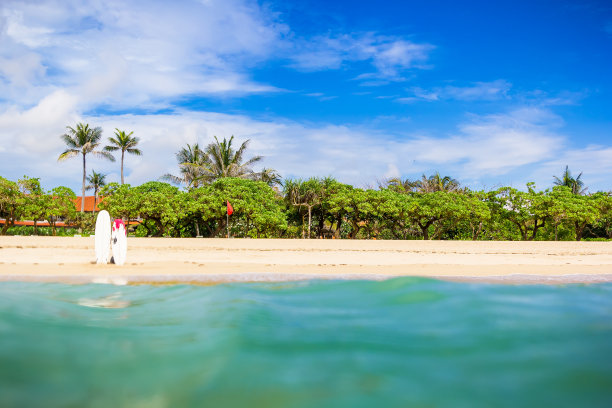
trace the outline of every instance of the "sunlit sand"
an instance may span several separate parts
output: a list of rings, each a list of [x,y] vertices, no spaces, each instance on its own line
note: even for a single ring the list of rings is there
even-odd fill
[[[316,278],[349,279],[382,279],[398,276],[436,277],[445,279],[523,282],[599,282],[612,280],[612,242],[481,242],[459,241],[375,241],[353,240],[289,240],[130,238],[126,265],[95,265],[94,237],[0,237],[0,280],[20,280],[85,283],[89,282],[122,284],[131,283],[209,283],[233,281],[281,281]]]

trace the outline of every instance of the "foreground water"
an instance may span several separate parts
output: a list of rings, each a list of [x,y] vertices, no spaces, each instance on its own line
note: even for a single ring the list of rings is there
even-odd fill
[[[612,284],[552,286],[514,286],[456,283],[410,278],[376,282],[354,281],[316,281],[280,284],[228,284],[213,286],[133,286],[0,283],[0,406],[182,407],[187,406],[234,407],[328,407],[412,406],[421,407],[612,406]]]

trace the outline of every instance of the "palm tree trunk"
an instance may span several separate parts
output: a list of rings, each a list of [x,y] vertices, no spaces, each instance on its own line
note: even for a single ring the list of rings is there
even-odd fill
[[[86,157],[84,152],[83,155],[83,168],[82,187],[82,198],[81,209],[81,213],[84,213],[85,192],[86,176]]]
[[[125,151],[123,150],[122,149],[121,164],[121,183],[123,186],[124,182],[124,172],[123,168],[124,160],[124,155]]]

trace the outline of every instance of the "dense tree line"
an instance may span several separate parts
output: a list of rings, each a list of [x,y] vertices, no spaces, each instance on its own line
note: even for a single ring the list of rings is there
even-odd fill
[[[113,183],[102,188],[100,207],[109,211],[113,217],[121,218],[132,223],[129,227],[136,236],[207,237],[225,237],[227,227],[226,202],[230,201],[234,212],[229,218],[231,235],[235,237],[323,238],[350,239],[451,239],[474,240],[551,240],[612,239],[612,195],[608,193],[581,194],[570,186],[560,185],[539,192],[531,182],[524,191],[506,186],[492,191],[474,191],[460,187],[454,180],[434,175],[415,184],[393,179],[376,189],[363,189],[341,183],[331,178],[299,180],[284,180],[282,190],[265,182],[246,178],[226,177],[184,190],[164,182],[154,181],[135,186]],[[37,179],[25,177],[15,183],[0,177],[0,217],[8,220],[1,229],[3,235],[18,219],[47,220],[53,227],[58,219],[85,223],[73,206],[74,193],[64,186],[43,192]]]
[[[139,139],[116,128],[115,136],[108,139],[109,145],[100,150],[102,130],[80,122],[61,137],[67,147],[58,160],[81,156],[83,164],[82,197],[87,189],[93,189],[97,201],[101,196],[100,208],[108,210],[113,217],[123,218],[136,236],[223,237],[228,229],[234,237],[270,237],[293,238],[518,240],[555,240],[612,239],[612,194],[602,192],[589,194],[581,179],[582,173],[573,178],[567,166],[561,177],[554,177],[552,188],[539,192],[531,182],[527,184],[526,191],[505,187],[490,191],[474,191],[462,187],[457,180],[437,174],[415,180],[390,179],[380,184],[377,189],[362,189],[339,182],[332,178],[284,179],[273,169],[253,170],[252,166],[262,160],[261,156],[245,157],[249,139],[235,149],[233,145],[234,138],[213,141],[203,148],[197,143],[183,147],[176,153],[179,175],[166,174],[159,179],[185,187],[185,189],[160,181],[151,181],[135,187],[124,183],[123,166],[125,152],[138,155],[143,154],[137,147]],[[0,218],[6,219],[0,232],[5,235],[17,220],[34,220],[33,233],[38,234],[37,221],[48,220],[52,235],[56,234],[56,222],[60,219],[85,231],[93,229],[95,215],[76,211],[73,202],[75,194],[65,186],[43,192],[38,179],[25,177],[15,182],[0,177]],[[88,154],[112,160],[114,151],[121,151],[121,184],[105,182],[105,175],[94,172],[86,178],[86,158]],[[231,218],[226,217],[228,201],[234,209]]]

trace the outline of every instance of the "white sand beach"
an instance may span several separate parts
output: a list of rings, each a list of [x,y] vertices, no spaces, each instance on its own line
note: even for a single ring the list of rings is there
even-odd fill
[[[124,266],[95,264],[94,237],[36,237],[0,236],[0,281],[43,281],[77,283],[95,282],[126,283],[212,283],[234,281],[284,281],[315,278],[332,279],[382,279],[398,276],[419,276],[456,280],[501,281],[515,283],[593,282],[612,281],[612,242],[513,242],[326,240],[129,238],[127,261]]]

